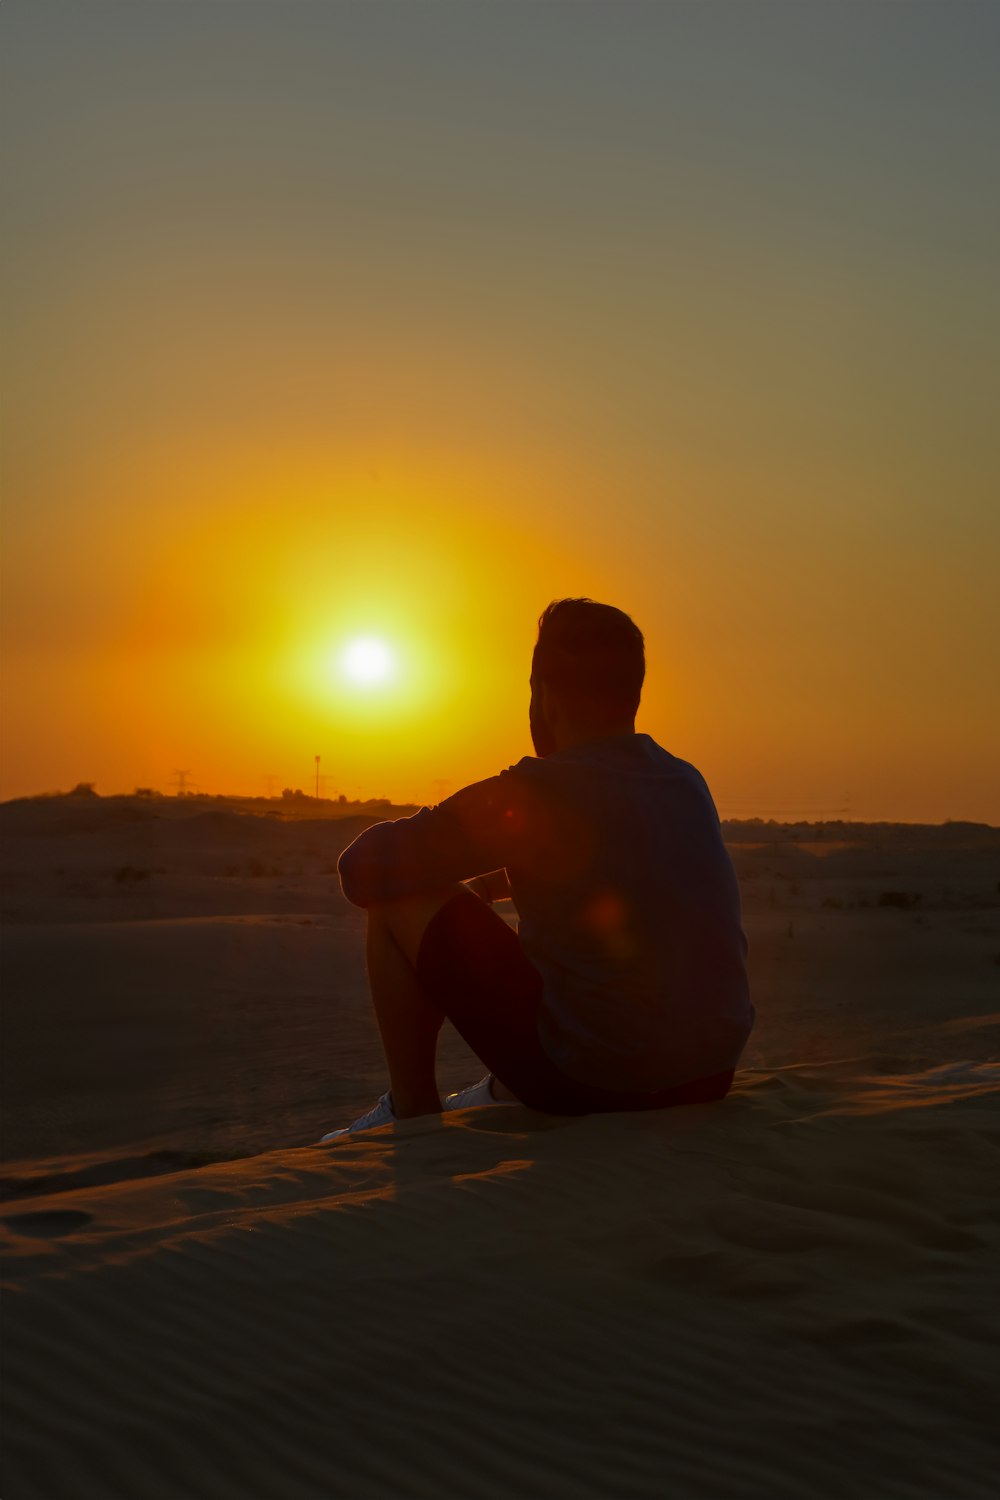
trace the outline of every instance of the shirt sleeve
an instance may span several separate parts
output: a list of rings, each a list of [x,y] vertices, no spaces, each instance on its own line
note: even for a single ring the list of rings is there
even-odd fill
[[[439,890],[449,885],[520,862],[537,839],[539,822],[530,786],[513,769],[466,787],[434,808],[425,807],[412,817],[379,823],[364,831],[342,854],[337,866],[343,893],[353,904],[363,907]]]

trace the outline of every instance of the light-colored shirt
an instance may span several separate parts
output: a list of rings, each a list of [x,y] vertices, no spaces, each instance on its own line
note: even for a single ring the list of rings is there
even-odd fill
[[[339,873],[346,898],[362,907],[441,889],[451,883],[505,867],[519,918],[518,934],[525,954],[543,978],[538,1036],[558,1068],[582,1082],[613,1089],[657,1090],[726,1071],[737,1063],[752,1027],[738,884],[708,787],[695,767],[664,750],[649,735],[629,733],[588,741],[542,758],[526,757],[497,776],[467,787],[432,809],[366,829],[340,857]]]

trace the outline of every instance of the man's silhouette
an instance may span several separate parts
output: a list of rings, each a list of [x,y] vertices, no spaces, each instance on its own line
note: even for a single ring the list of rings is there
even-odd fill
[[[738,887],[711,796],[700,772],[634,729],[645,668],[643,634],[623,611],[585,599],[563,599],[544,610],[532,659],[529,723],[536,755],[405,819],[374,825],[342,854],[338,869],[346,898],[368,910],[367,963],[372,996],[389,1070],[390,1088],[367,1114],[333,1136],[443,1109],[434,1073],[437,1036],[446,1015],[489,1071],[482,1083],[448,1098],[444,1108],[512,1100],[558,1115],[661,1107],[724,1097],[752,1025]],[[512,898],[520,919],[516,934],[490,907],[494,900]]]

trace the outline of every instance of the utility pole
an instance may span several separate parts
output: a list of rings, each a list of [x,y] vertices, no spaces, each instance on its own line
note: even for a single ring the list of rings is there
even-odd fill
[[[321,757],[317,754],[315,757],[315,797],[318,802],[320,793],[320,765]]]

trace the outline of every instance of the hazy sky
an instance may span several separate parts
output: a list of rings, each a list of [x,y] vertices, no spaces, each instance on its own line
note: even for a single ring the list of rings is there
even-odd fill
[[[178,767],[208,791],[309,785],[318,752],[332,791],[427,799],[528,753],[527,675],[536,617],[550,598],[583,593],[627,608],[647,634],[650,677],[639,726],[705,771],[723,815],[849,809],[858,817],[1000,819],[998,438],[1000,6],[968,3],[569,3],[295,3],[7,0],[1,11],[5,226],[3,796],[95,780],[102,792],[168,783]],[[395,653],[395,675],[377,687],[345,682],[337,653],[356,635],[380,637]]]

